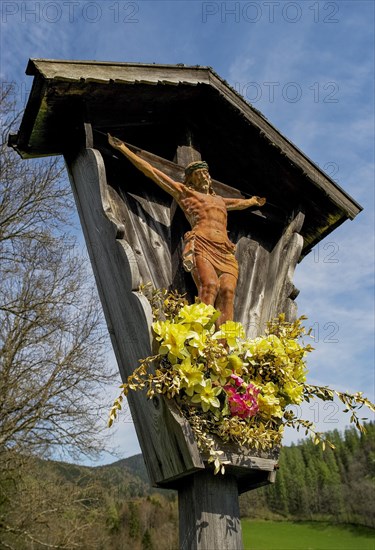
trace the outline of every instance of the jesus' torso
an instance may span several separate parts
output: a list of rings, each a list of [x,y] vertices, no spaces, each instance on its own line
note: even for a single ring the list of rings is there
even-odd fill
[[[212,241],[219,242],[228,242],[227,229],[227,210],[223,198],[217,195],[213,195],[201,193],[190,188],[186,187],[181,193],[178,199],[178,203],[190,224],[194,233],[199,234]]]

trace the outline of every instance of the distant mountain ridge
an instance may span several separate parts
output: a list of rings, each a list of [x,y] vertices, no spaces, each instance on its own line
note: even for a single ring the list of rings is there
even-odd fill
[[[103,466],[98,466],[94,467],[95,469],[116,468],[124,469],[134,476],[137,477],[145,483],[149,485],[149,480],[145,463],[142,454],[138,454],[130,457],[125,458]]]

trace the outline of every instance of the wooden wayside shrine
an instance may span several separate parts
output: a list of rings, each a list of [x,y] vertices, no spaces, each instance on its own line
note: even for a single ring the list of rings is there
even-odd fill
[[[64,155],[109,331],[122,377],[125,381],[142,358],[151,354],[151,310],[148,301],[139,291],[140,284],[150,282],[156,288],[184,291],[193,302],[196,290],[190,274],[184,272],[181,266],[183,235],[189,228],[185,216],[172,198],[144,176],[108,145],[107,134],[111,134],[129,144],[130,149],[178,182],[183,182],[185,166],[193,160],[204,159],[209,165],[215,192],[226,197],[266,196],[268,201],[261,210],[230,212],[228,226],[230,240],[236,244],[236,255],[240,269],[235,301],[235,320],[243,323],[249,338],[263,333],[267,321],[284,311],[290,320],[296,317],[295,299],[299,292],[293,284],[293,274],[297,263],[322,239],[347,219],[353,219],[361,210],[360,206],[210,68],[196,66],[44,60],[29,60],[27,73],[35,78],[19,132],[8,141],[24,158]],[[160,396],[148,401],[144,393],[133,392],[128,400],[150,479],[154,486],[178,489],[179,495],[181,549],[237,550],[242,548],[238,494],[274,481],[279,449],[267,454],[233,445],[222,447],[229,464],[224,475],[215,475],[198,448],[189,424],[172,404]]]

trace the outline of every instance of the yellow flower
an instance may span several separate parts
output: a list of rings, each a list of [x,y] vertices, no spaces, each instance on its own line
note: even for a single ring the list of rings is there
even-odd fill
[[[291,375],[294,377],[297,382],[301,382],[302,383],[306,381],[306,375],[308,371],[307,371],[305,363],[301,360],[296,363],[296,364],[292,365],[291,372],[292,370]]]
[[[228,359],[225,355],[225,357],[215,358],[215,360],[209,363],[209,367],[212,373],[211,378],[215,381],[219,381],[220,385],[225,385],[230,377],[232,373],[232,369],[230,368],[230,364],[228,363]]]
[[[161,343],[159,350],[159,354],[167,355],[173,364],[175,362],[175,358],[182,359],[189,355],[185,347],[185,342],[188,338],[193,336],[193,333],[186,326],[173,323],[170,321],[160,321],[153,323],[153,329],[158,336],[157,338]]]
[[[283,387],[283,393],[285,393],[287,397],[286,400],[288,404],[299,404],[302,402],[303,398],[303,385],[295,382],[288,381]]]
[[[203,330],[199,333],[195,332],[193,336],[189,340],[188,344],[190,353],[195,357],[198,357],[199,355],[203,355],[203,352],[207,344],[207,337],[209,333],[205,330]]]
[[[195,303],[191,305],[186,305],[180,309],[178,316],[177,322],[183,324],[189,325],[189,329],[190,328],[197,332],[201,332],[206,325],[213,323],[219,314],[213,306],[202,303]]]
[[[274,396],[275,395],[270,394],[266,394],[260,393],[257,398],[259,407],[259,412],[263,415],[267,417],[267,418],[272,417],[282,418],[283,414],[279,399]]]
[[[220,402],[217,396],[221,393],[222,389],[221,387],[212,388],[212,384],[211,379],[205,379],[202,383],[198,385],[194,388],[195,393],[191,400],[193,403],[197,403],[201,405],[204,412],[206,412],[211,408],[216,409],[220,407]]]
[[[269,352],[271,348],[271,344],[267,339],[258,337],[253,340],[248,341],[244,344],[248,351],[248,355],[253,358],[258,359],[262,357]]]
[[[245,332],[243,327],[241,323],[239,323],[232,321],[228,321],[220,326],[219,330],[213,335],[213,339],[225,339],[229,347],[233,348],[237,346],[237,339],[245,339]]]
[[[185,389],[187,395],[192,396],[194,391],[194,386],[204,383],[203,371],[202,373],[203,364],[199,364],[196,366],[192,365],[190,357],[188,357],[179,364],[175,366],[175,370],[177,370],[180,376],[181,380],[181,387]]]
[[[242,374],[244,364],[242,360],[238,355],[232,354],[228,356],[228,361],[230,366],[233,370],[234,372],[238,374]]]
[[[280,399],[274,395],[278,393],[278,388],[273,382],[269,382],[261,388],[261,392],[258,397],[259,412],[268,418],[274,416],[272,417],[282,418],[283,414],[283,411],[280,403]]]
[[[279,388],[273,382],[269,382],[265,384],[264,384],[262,388],[262,394],[266,395],[273,395],[277,393]]]

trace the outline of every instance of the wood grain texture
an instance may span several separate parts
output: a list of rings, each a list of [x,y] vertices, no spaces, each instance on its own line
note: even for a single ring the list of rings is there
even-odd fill
[[[150,336],[151,314],[147,300],[137,292],[140,283],[152,282],[156,288],[173,288],[176,277],[171,266],[181,265],[181,257],[184,215],[165,193],[149,182],[141,186],[132,181],[132,175],[107,173],[100,152],[89,148],[77,158],[68,162],[79,211],[114,347],[123,379],[131,373],[141,358],[150,354]],[[288,308],[288,315],[295,315],[294,301],[289,298],[293,291],[292,275],[301,250],[301,238],[298,232],[303,224],[303,214],[298,214],[285,228],[272,248],[256,240],[256,236],[240,228],[238,235],[237,254],[240,264],[240,276],[237,291],[236,319],[242,321],[250,338],[262,333],[266,321]],[[188,424],[178,413],[172,404],[157,396],[152,403],[143,395],[135,393],[129,399],[135,423],[152,482],[162,486],[171,486],[182,476],[203,467],[206,457],[200,455]],[[226,447],[224,459],[228,460],[236,478],[243,479],[245,487],[256,486],[272,481],[272,477],[264,474],[273,472],[278,458],[270,453],[260,456],[252,450],[233,445]],[[192,282],[189,276],[180,280],[180,291],[191,291],[186,281]],[[244,481],[245,472],[249,474],[250,484]],[[173,238],[178,243],[172,251]],[[110,175],[111,185],[106,184]]]
[[[133,290],[140,278],[139,263],[134,261],[134,255],[127,240],[127,229],[116,217],[111,206],[112,202],[106,184],[105,171],[101,156],[97,151],[89,148],[73,159],[66,159],[83,229],[104,311],[116,356],[123,380],[130,374],[138,364],[139,359],[151,354],[150,337],[151,311],[147,300],[141,295]],[[141,393],[134,392],[129,397],[129,404],[152,484],[174,479],[200,468],[205,468],[187,422],[171,414],[163,399],[149,400]]]
[[[29,61],[27,69],[27,74],[37,74],[38,72],[48,79],[63,80],[70,82],[82,80],[89,82],[102,83],[126,83],[131,84],[136,82],[148,84],[155,84],[159,82],[167,84],[176,85],[181,82],[195,85],[198,83],[209,83],[209,67],[190,67],[155,64],[115,63],[109,62],[73,61],[38,59],[33,59]]]
[[[213,476],[211,472],[200,472],[183,481],[179,488],[180,550],[239,550],[243,548],[237,485],[236,479],[232,476]]]
[[[301,228],[304,220],[304,215],[299,212],[290,222],[284,230],[277,244],[269,254],[269,263],[267,272],[265,274],[264,302],[260,319],[260,326],[264,327],[268,320],[275,318],[280,313],[287,313],[287,320],[291,321],[295,319],[297,309],[292,298],[295,294],[292,279],[296,265],[300,257],[304,240],[298,232]]]

